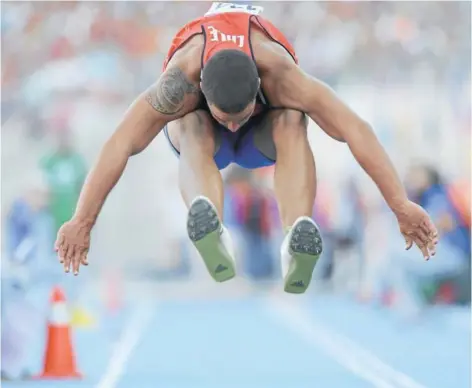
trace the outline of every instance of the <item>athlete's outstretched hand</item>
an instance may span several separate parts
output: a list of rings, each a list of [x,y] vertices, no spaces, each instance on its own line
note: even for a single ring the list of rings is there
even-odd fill
[[[78,275],[80,265],[88,265],[87,258],[88,250],[89,252],[91,226],[87,224],[74,219],[71,219],[62,226],[58,232],[55,245],[55,249],[58,254],[60,263],[64,265],[64,269],[66,273],[70,272],[72,266],[73,275]]]
[[[429,260],[431,256],[434,256],[436,252],[436,245],[438,242],[438,234],[437,230],[426,211],[420,206],[410,201],[408,202],[397,211],[396,210],[396,215],[401,232],[405,239],[406,243],[406,250],[410,249],[414,242],[418,247],[426,260]]]

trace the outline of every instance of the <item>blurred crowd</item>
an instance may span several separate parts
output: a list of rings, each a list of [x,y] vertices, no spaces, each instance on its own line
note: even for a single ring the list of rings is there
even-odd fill
[[[331,85],[358,113],[371,122],[398,167],[413,200],[428,209],[443,236],[437,258],[424,265],[418,252],[405,252],[394,222],[373,186],[341,145],[334,145],[311,123],[310,134],[319,173],[318,195],[313,214],[324,233],[324,252],[317,269],[315,289],[333,292],[350,292],[362,300],[397,307],[408,314],[418,314],[430,303],[470,303],[470,3],[464,2],[281,2],[263,3],[265,16],[281,29],[295,46],[302,68]],[[24,362],[28,342],[27,329],[8,324],[29,316],[45,300],[52,284],[64,281],[51,249],[58,227],[71,217],[87,170],[101,146],[135,96],[158,77],[172,37],[183,24],[207,12],[211,2],[3,2],[1,15],[2,49],[2,163],[2,231],[2,375],[12,379],[29,372]],[[161,138],[152,147],[129,166],[127,175],[109,200],[97,227],[100,238],[92,241],[92,261],[100,269],[108,258],[130,274],[156,279],[193,276],[197,262],[185,239],[183,205],[177,201],[177,162]],[[224,174],[227,185],[225,218],[237,242],[242,273],[254,282],[280,278],[278,252],[282,234],[277,215],[277,206],[270,190],[272,170],[247,171],[231,167]],[[78,303],[77,280],[69,289],[72,300]],[[183,215],[176,223],[161,224],[172,214]],[[46,318],[40,307],[36,313]]]

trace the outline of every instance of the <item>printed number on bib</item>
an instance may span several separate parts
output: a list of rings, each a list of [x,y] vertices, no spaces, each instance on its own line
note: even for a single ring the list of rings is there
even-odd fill
[[[235,4],[231,3],[213,2],[209,11],[204,15],[207,16],[221,13],[236,12],[243,12],[255,15],[261,14],[264,8],[260,6],[254,6],[246,4]]]

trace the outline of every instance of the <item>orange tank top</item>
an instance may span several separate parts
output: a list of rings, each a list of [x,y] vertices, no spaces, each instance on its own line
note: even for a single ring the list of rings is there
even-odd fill
[[[298,62],[295,52],[292,46],[285,37],[273,24],[258,15],[262,11],[262,7],[238,4],[222,3],[214,3],[209,11],[202,17],[192,21],[185,25],[174,37],[164,63],[163,70],[165,70],[169,62],[177,50],[191,38],[196,35],[203,34],[204,38],[204,46],[202,54],[201,63],[202,68],[211,57],[220,50],[229,49],[237,49],[242,51],[254,58],[251,45],[250,36],[250,29],[252,24],[257,25],[270,39],[284,47],[297,64]]]

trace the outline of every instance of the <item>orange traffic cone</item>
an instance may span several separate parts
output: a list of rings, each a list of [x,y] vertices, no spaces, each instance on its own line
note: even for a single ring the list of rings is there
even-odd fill
[[[52,314],[48,326],[48,331],[43,371],[39,377],[43,379],[68,378],[79,378],[83,376],[76,370],[75,358],[71,338],[70,327],[67,309],[65,296],[60,287],[54,287],[51,296]]]

